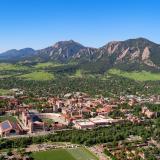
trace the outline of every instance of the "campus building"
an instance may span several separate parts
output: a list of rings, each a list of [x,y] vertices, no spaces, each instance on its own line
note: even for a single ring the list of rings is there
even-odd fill
[[[2,137],[14,135],[19,135],[22,131],[22,130],[19,124],[14,122],[12,122],[8,120],[7,120],[5,121],[4,121],[0,123],[0,136]]]

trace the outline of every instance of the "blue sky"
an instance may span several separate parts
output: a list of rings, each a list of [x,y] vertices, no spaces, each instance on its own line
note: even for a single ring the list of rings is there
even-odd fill
[[[122,40],[139,37],[145,37],[160,44],[160,0],[0,0],[0,52],[14,48],[18,49],[26,47],[31,47],[37,49],[43,48],[51,45],[60,40],[68,40],[72,39],[81,43],[86,46],[97,47],[103,46],[105,44],[109,41],[116,40]]]

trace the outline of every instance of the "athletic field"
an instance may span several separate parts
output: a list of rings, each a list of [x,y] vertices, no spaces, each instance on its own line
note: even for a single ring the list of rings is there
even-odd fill
[[[72,149],[59,149],[46,151],[38,152],[34,152],[33,154],[33,158],[36,160],[98,160],[98,158],[89,151],[86,149],[82,147],[78,148]]]

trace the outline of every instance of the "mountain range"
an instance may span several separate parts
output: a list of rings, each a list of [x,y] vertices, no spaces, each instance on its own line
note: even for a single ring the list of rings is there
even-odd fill
[[[19,62],[24,63],[33,63],[46,62],[51,61],[61,63],[69,63],[73,62],[77,64],[81,68],[88,70],[92,69],[98,72],[104,72],[108,69],[114,67],[124,70],[141,70],[160,71],[160,45],[153,42],[144,38],[138,38],[136,39],[131,39],[124,41],[113,41],[108,43],[100,48],[96,48],[86,47],[72,40],[68,41],[62,41],[58,42],[52,46],[39,50],[35,50],[31,48],[27,48],[19,50],[14,49],[0,54],[0,62],[8,62],[15,63]]]

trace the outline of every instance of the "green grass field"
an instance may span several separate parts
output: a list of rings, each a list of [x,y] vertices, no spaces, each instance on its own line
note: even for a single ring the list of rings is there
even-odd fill
[[[51,119],[44,118],[41,120],[49,125],[50,125],[55,122]]]
[[[0,95],[2,96],[3,95],[7,95],[11,93],[9,90],[1,89],[0,90]]]
[[[65,65],[63,64],[57,63],[47,62],[45,63],[39,63],[34,66],[34,67],[38,69],[42,69],[51,67],[55,67]]]
[[[69,65],[67,64],[63,64],[52,62],[47,62],[45,63],[39,63],[34,66],[26,66],[19,64],[0,63],[0,72],[5,71],[7,71],[7,73],[4,73],[0,75],[0,79],[9,77],[13,76],[14,77],[20,78],[26,80],[37,80],[42,81],[47,80],[51,80],[55,78],[54,75],[43,70],[55,67]],[[155,81],[160,80],[160,73],[155,73],[144,71],[136,71],[130,72],[124,71],[117,69],[111,69],[104,75],[97,75],[100,76],[102,80],[104,80],[108,79],[109,76],[115,75],[120,76],[138,81]],[[77,78],[90,77],[94,78],[96,75],[88,73],[87,72],[87,71],[81,69],[77,69],[75,73],[71,75],[66,75],[70,78]],[[27,70],[31,72],[32,73],[25,74]],[[69,64],[73,64],[75,63],[71,63]]]
[[[28,69],[28,67],[20,65],[16,65],[7,63],[0,63],[0,71],[9,70],[24,70]]]
[[[7,78],[11,77],[11,75],[0,75],[0,79]]]
[[[38,81],[50,80],[54,79],[54,75],[47,72],[41,71],[36,71],[31,73],[30,73],[19,76],[19,78],[25,79],[28,80],[40,80]]]
[[[145,71],[138,72],[134,71],[135,72],[129,72],[123,71],[116,69],[111,69],[107,72],[110,74],[116,75],[131,79],[138,81],[153,81],[160,80],[160,74],[158,73],[153,73]]]
[[[68,152],[77,160],[98,160],[98,158],[94,155],[92,154],[94,153],[92,153],[88,150],[82,147],[74,149],[67,149]]]
[[[64,149],[59,149],[55,150],[51,150],[42,152],[34,152],[33,154],[33,158],[36,160],[76,160],[71,154]]]
[[[77,69],[75,73],[71,75],[67,76],[70,78],[78,78],[89,77],[89,74],[85,71],[81,69]]]
[[[76,71],[76,72],[74,76],[78,78],[82,78],[83,76],[83,70],[79,70],[81,69],[77,70]]]
[[[60,149],[52,150],[41,152],[34,152],[33,154],[33,158],[36,160],[97,160],[99,159],[95,157],[91,152],[86,149],[81,147],[82,148],[70,149]]]

